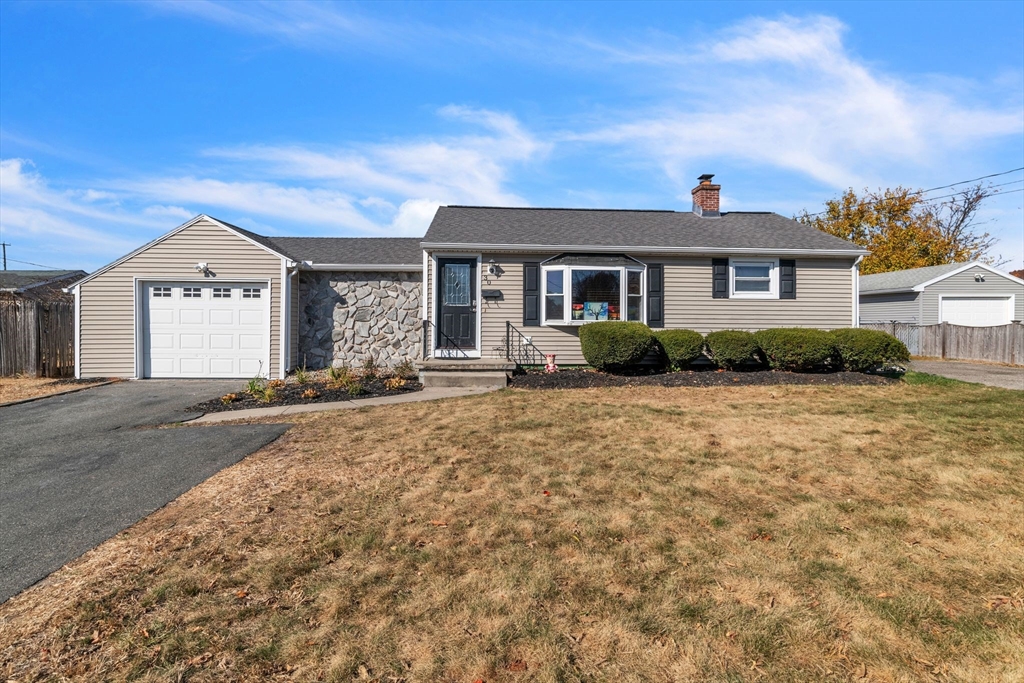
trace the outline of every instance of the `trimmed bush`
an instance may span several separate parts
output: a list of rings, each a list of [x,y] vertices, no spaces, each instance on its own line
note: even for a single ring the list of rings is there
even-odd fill
[[[664,330],[654,333],[655,338],[664,361],[671,370],[683,370],[700,357],[704,347],[704,337],[697,331],[681,329],[679,330]]]
[[[856,328],[834,330],[830,333],[835,343],[841,366],[847,371],[867,372],[907,363],[911,357],[907,348],[897,337],[881,331]]]
[[[761,364],[760,349],[753,334],[745,331],[731,330],[724,330],[710,333],[705,337],[708,357],[721,368],[732,369],[746,365]]]
[[[830,333],[822,330],[810,328],[778,328],[762,330],[754,334],[770,368],[793,371],[810,371],[827,369],[833,362],[835,354],[835,341]]]
[[[654,334],[645,324],[638,322],[604,321],[585,324],[580,327],[579,334],[582,352],[587,362],[595,368],[606,371],[622,370],[639,364],[651,349],[655,341]]]

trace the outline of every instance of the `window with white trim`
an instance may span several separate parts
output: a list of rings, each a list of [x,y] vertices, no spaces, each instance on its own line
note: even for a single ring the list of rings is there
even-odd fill
[[[198,287],[182,287],[182,294],[183,298],[202,298],[202,288]]]
[[[229,287],[214,287],[212,290],[212,297],[215,299],[228,299],[232,298],[232,289]]]
[[[773,299],[779,298],[778,279],[778,261],[770,259],[754,259],[746,260],[730,259],[730,298]]]
[[[261,288],[242,288],[242,299],[257,299],[261,298]]]
[[[580,265],[564,265],[542,266],[543,298],[543,325],[575,325],[593,321],[614,320],[644,321],[644,268],[640,263],[635,266],[607,267]]]
[[[168,286],[160,286],[152,288],[152,298],[171,298],[172,294],[172,289]]]

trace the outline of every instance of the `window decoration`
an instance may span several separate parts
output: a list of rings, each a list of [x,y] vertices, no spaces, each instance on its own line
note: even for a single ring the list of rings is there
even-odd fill
[[[778,263],[773,260],[730,260],[731,296],[735,298],[778,298]]]
[[[202,288],[198,287],[183,287],[182,292],[183,298],[202,298]]]
[[[463,263],[446,263],[443,269],[444,276],[443,289],[443,304],[447,306],[470,306],[470,265]]]
[[[229,287],[214,287],[212,291],[212,297],[215,299],[228,299],[232,298],[232,289]]]
[[[261,298],[261,288],[242,288],[242,299],[257,299]]]
[[[171,287],[167,286],[161,286],[157,287],[152,287],[152,298],[171,298],[172,294]]]

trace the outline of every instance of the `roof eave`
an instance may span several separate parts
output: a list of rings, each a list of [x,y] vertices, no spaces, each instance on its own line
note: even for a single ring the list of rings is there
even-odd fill
[[[337,264],[304,262],[300,265],[303,270],[322,271],[399,271],[418,272],[422,270],[422,264],[368,264],[364,263],[346,264]]]
[[[583,251],[605,253],[615,252],[638,253],[723,254],[792,255],[851,257],[868,255],[869,251],[861,249],[800,249],[754,248],[688,247],[638,246],[617,245],[613,246],[550,244],[505,244],[473,243],[421,242],[421,247],[432,250],[445,249],[492,251]]]

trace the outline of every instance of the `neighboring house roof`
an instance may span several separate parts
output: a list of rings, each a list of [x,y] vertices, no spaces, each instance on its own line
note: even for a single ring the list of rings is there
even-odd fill
[[[714,218],[698,216],[692,212],[631,210],[512,208],[447,206],[439,208],[423,240],[424,247],[485,246],[495,248],[552,248],[562,250],[600,249],[673,251],[774,252],[782,253],[811,251],[855,255],[869,253],[861,247],[775,213],[728,212]]]
[[[28,296],[41,300],[51,300],[63,298],[61,290],[62,285],[70,280],[74,280],[86,276],[85,270],[7,270],[0,272],[0,291],[9,296]]]
[[[270,237],[266,239],[280,250],[292,256],[294,260],[308,262],[315,266],[359,265],[368,266],[398,265],[422,267],[422,251],[420,246],[421,238],[327,237]]]
[[[927,286],[974,267],[978,267],[1005,278],[1024,284],[1024,280],[1017,278],[978,261],[948,264],[874,274],[861,276],[859,280],[860,294],[921,291]]]

